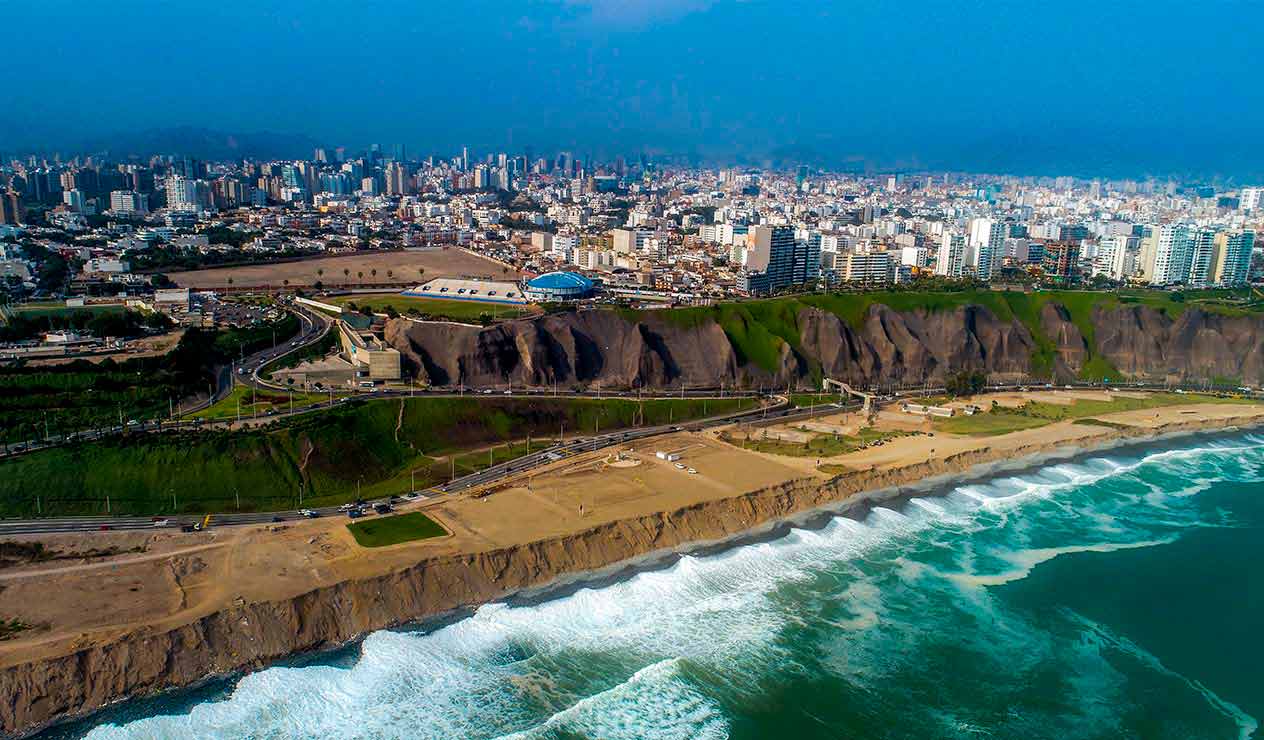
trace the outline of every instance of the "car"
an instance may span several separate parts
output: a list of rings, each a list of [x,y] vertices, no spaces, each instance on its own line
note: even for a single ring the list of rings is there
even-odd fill
[[[488,389],[481,392],[485,395],[489,395],[493,393],[492,389]]]
[[[504,392],[503,390],[503,395],[511,395],[511,391],[509,390],[505,390]]]
[[[694,468],[693,467],[689,467],[686,471],[690,474],[697,474],[698,471]]]
[[[309,518],[313,518],[315,512],[309,509],[300,509],[299,514],[305,517]]]
[[[374,504],[372,508],[379,514],[386,514],[392,511],[392,506],[387,503],[381,502]]]
[[[682,470],[687,469],[685,465],[681,463],[675,463],[675,467]]]
[[[352,519],[357,518],[364,516],[364,512],[360,509],[356,508],[352,508],[346,512],[347,517]]]
[[[280,523],[285,521],[283,517],[282,517],[278,515],[272,517],[271,520],[274,523]]]
[[[134,419],[127,421],[127,426],[136,426],[140,424],[140,422]]]
[[[108,524],[103,524],[98,527],[98,531],[109,531],[113,530],[113,526]]]
[[[348,511],[357,507],[349,503],[339,505],[338,510],[341,511]]]
[[[151,526],[161,528],[170,526],[170,521],[166,519],[156,519],[152,521]]]

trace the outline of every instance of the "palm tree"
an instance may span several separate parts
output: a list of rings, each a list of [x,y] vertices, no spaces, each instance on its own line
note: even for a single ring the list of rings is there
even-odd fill
[[[388,278],[389,279],[393,278],[393,270],[389,269],[388,269],[386,273],[386,274]]]
[[[374,269],[371,269],[371,275],[375,278],[377,274],[377,272],[376,268],[372,268]]]
[[[425,270],[424,268],[418,268],[418,272],[419,276],[424,276]]]
[[[323,268],[318,268],[316,272],[318,278],[323,277],[323,272],[324,272]]]
[[[349,268],[344,268],[343,272],[344,274],[344,278],[349,278],[350,271]]]
[[[363,275],[364,275],[363,271],[358,271],[357,274],[359,280],[362,281],[363,279]]]
[[[227,279],[227,283],[230,287],[232,285],[234,281],[232,277],[228,277]]]

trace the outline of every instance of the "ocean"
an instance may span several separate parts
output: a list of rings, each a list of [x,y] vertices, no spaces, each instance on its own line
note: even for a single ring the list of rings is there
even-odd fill
[[[121,706],[47,736],[102,738],[1050,738],[1251,738],[1264,711],[1264,435],[1199,437],[1094,455],[981,482],[952,485],[933,495],[873,509],[860,520],[838,516],[816,529],[793,529],[775,539],[702,556],[686,555],[670,565],[535,603],[497,603],[443,625],[377,632],[337,653],[274,667],[191,691]]]

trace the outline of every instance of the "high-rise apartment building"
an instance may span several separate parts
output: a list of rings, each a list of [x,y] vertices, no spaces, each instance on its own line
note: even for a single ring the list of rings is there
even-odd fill
[[[935,274],[950,277],[961,277],[965,269],[966,246],[966,236],[945,231],[942,236],[936,260]]]
[[[792,226],[751,226],[747,236],[745,258],[745,266],[738,276],[738,289],[750,295],[766,294],[791,286],[813,282],[819,277],[820,257],[818,243],[796,240]]]
[[[1241,190],[1239,194],[1239,202],[1238,207],[1240,211],[1250,213],[1261,209],[1264,205],[1264,187],[1248,187]]]
[[[24,223],[24,211],[20,196],[15,192],[11,190],[0,193],[0,224],[11,225],[19,225]]]
[[[988,280],[1000,266],[1005,253],[1004,241],[1009,231],[1004,223],[995,219],[979,218],[971,220],[968,246],[971,251],[972,263],[975,274],[979,279]]]
[[[1149,284],[1161,286],[1183,283],[1188,280],[1193,252],[1193,242],[1189,227],[1184,224],[1170,223],[1153,227],[1152,244],[1153,267],[1149,275]]]
[[[1222,232],[1216,235],[1216,246],[1211,267],[1209,271],[1212,282],[1219,285],[1230,286],[1238,286],[1246,284],[1250,277],[1251,260],[1256,235],[1252,230],[1235,233]]]
[[[1208,287],[1212,279],[1212,267],[1215,248],[1216,231],[1212,229],[1198,229],[1192,233],[1190,267],[1186,283],[1189,287],[1202,288]]]
[[[143,194],[128,190],[117,190],[110,193],[110,209],[113,213],[121,215],[142,215],[148,213],[148,199]]]

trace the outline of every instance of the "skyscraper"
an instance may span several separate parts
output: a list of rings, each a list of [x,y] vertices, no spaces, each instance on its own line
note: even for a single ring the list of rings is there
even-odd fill
[[[1216,231],[1212,229],[1198,229],[1192,236],[1192,247],[1187,284],[1192,287],[1202,288],[1208,286],[1212,278],[1211,270],[1215,248]]]
[[[24,223],[24,211],[20,198],[16,192],[10,190],[0,194],[0,224],[15,225],[19,225]]]
[[[936,260],[935,274],[951,277],[959,277],[963,274],[966,252],[966,240],[963,235],[955,234],[945,231],[942,236]]]
[[[1231,234],[1222,232],[1216,235],[1216,250],[1211,271],[1211,278],[1217,285],[1238,286],[1246,284],[1250,277],[1251,258],[1256,234],[1252,231],[1248,230]]]
[[[998,220],[985,218],[971,220],[968,245],[971,249],[973,259],[972,263],[977,277],[982,280],[989,280],[1000,265],[1004,254],[1004,241],[1008,231],[1004,223]]]
[[[1153,231],[1153,267],[1149,281],[1152,285],[1163,286],[1186,282],[1189,278],[1192,255],[1192,240],[1189,228],[1184,224],[1169,223],[1155,227]]]
[[[819,275],[819,243],[814,249],[807,241],[796,241],[792,226],[751,226],[747,236],[747,249],[745,266],[738,276],[738,289],[751,295],[762,295],[788,287],[814,281]]]

